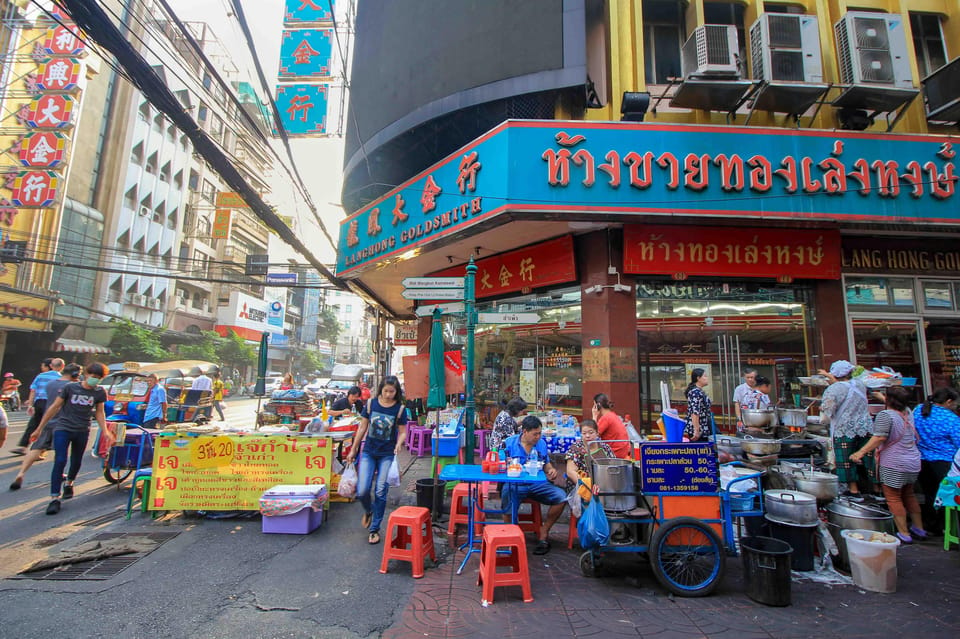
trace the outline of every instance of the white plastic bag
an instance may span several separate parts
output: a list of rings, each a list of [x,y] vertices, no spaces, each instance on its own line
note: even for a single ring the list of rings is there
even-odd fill
[[[396,487],[401,485],[401,479],[398,461],[395,457],[389,468],[387,475],[387,482],[389,486]]]
[[[356,494],[357,483],[358,479],[355,464],[351,463],[346,465],[345,469],[341,475],[338,487],[338,495],[345,498],[354,498]]]
[[[579,495],[576,486],[567,494],[566,500],[570,508],[571,516],[578,518],[582,515],[582,500]]]
[[[625,424],[629,440],[634,444],[640,444],[643,440],[641,436],[632,423],[628,421]]]

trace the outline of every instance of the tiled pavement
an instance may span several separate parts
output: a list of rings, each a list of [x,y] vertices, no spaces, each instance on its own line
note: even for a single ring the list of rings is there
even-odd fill
[[[439,563],[414,583],[414,591],[398,622],[382,634],[385,639],[420,637],[537,637],[653,637],[659,639],[709,637],[745,639],[766,638],[841,637],[845,639],[879,639],[898,636],[928,639],[960,637],[960,551],[944,552],[940,541],[900,548],[898,592],[882,595],[846,585],[829,585],[804,579],[792,581],[792,605],[778,609],[755,603],[745,596],[739,558],[728,558],[725,580],[711,596],[703,598],[674,598],[657,584],[646,561],[635,554],[613,553],[603,576],[588,580],[579,571],[579,549],[566,550],[566,525],[561,521],[551,533],[553,548],[546,556],[532,555],[532,541],[528,546],[534,602],[523,603],[519,587],[496,588],[493,604],[483,608],[477,583],[478,557],[473,556],[461,575],[455,574],[463,555],[458,551],[450,552],[438,527]],[[428,476],[426,462],[416,459],[404,477]],[[409,564],[391,562],[390,571],[409,575]],[[406,493],[401,502],[410,503],[413,493]]]

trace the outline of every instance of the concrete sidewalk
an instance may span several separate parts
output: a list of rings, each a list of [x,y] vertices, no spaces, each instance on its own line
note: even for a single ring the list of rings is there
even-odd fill
[[[740,558],[727,558],[726,577],[712,596],[693,599],[674,597],[658,584],[644,556],[617,552],[606,561],[602,577],[584,578],[579,570],[580,549],[566,550],[567,515],[551,531],[552,550],[545,556],[533,556],[533,536],[527,538],[534,602],[523,603],[519,587],[497,588],[493,604],[483,608],[477,579],[478,557],[472,557],[461,576],[455,573],[464,554],[446,544],[446,515],[435,526],[440,554],[438,565],[426,571],[424,578],[415,581],[414,590],[398,621],[382,635],[386,638],[429,637],[544,637],[615,636],[671,638],[714,637],[798,637],[876,638],[891,635],[930,638],[960,637],[960,551],[944,552],[941,539],[899,548],[899,580],[896,594],[869,593],[853,585],[830,585],[795,576],[792,585],[792,606],[778,609],[755,603],[745,596]],[[401,468],[405,468],[400,504],[415,504],[415,479],[430,476],[430,457],[412,458],[403,455]],[[391,562],[390,571],[410,575],[409,563]]]

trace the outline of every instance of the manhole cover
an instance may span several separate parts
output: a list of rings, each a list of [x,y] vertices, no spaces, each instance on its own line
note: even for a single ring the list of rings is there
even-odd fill
[[[167,541],[177,536],[179,532],[131,532],[127,533],[102,533],[84,541],[111,540],[121,538],[147,538],[157,543],[150,551],[72,564],[49,570],[17,575],[12,578],[39,580],[106,580],[116,575],[126,568],[151,552]]]

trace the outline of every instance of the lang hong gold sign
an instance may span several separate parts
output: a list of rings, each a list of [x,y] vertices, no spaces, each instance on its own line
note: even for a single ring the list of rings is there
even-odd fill
[[[960,251],[954,250],[949,246],[926,242],[924,247],[917,244],[892,243],[884,244],[845,239],[842,251],[842,267],[845,272],[890,273],[915,274],[960,275]]]

